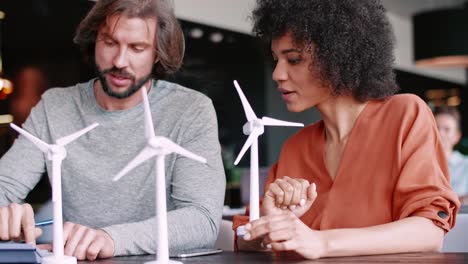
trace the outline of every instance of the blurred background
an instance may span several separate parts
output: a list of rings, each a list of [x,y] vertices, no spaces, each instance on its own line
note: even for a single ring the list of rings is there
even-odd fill
[[[272,68],[269,62],[269,52],[251,34],[250,12],[255,4],[255,0],[172,0],[184,31],[187,49],[182,70],[168,79],[204,93],[213,100],[218,116],[220,141],[222,145],[227,178],[226,205],[237,208],[248,202],[248,174],[249,154],[245,156],[238,167],[232,164],[246,138],[242,133],[242,126],[246,120],[240,102],[231,81],[237,79],[258,116],[266,116],[309,124],[320,119],[315,109],[299,114],[288,113],[271,79]],[[16,136],[8,127],[8,123],[13,122],[21,125],[32,107],[40,98],[40,94],[49,87],[61,87],[87,81],[95,75],[83,61],[72,39],[77,25],[95,2],[86,0],[0,0],[0,15],[0,156],[8,149]],[[383,0],[396,35],[395,70],[401,93],[413,93],[419,95],[432,107],[444,105],[456,106],[462,112],[462,124],[465,137],[457,148],[468,155],[468,114],[468,21],[467,2],[463,0]],[[282,142],[296,131],[296,128],[268,128],[259,141],[261,177],[267,176],[269,166],[276,161]],[[30,203],[41,203],[51,197],[46,176],[28,198]]]

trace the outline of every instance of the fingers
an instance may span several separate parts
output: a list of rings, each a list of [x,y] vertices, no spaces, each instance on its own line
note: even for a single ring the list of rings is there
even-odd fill
[[[52,244],[40,244],[36,246],[38,248],[42,250],[52,251],[53,249],[53,248]]]
[[[317,197],[318,196],[316,188],[316,184],[314,183],[307,188],[307,197],[306,202],[307,206],[311,206]]]
[[[87,227],[68,222],[64,224],[64,241],[65,245],[64,250],[65,255],[73,256],[78,245],[83,239],[87,231]],[[82,247],[83,245],[84,244],[79,245]],[[65,235],[66,232],[66,237]]]
[[[307,189],[310,185],[308,181],[304,179],[294,179],[287,176],[276,180],[269,185],[266,195],[274,198],[275,204],[278,208],[286,209],[291,206],[293,210],[296,206],[304,204],[307,198]]]
[[[286,241],[276,242],[272,242],[268,244],[271,249],[275,251],[292,251],[296,249],[297,248],[295,240],[284,240]]]
[[[13,240],[19,242],[23,237],[27,243],[35,244],[36,232],[34,222],[34,213],[32,207],[28,204],[20,204],[12,203],[7,206],[0,208],[0,240]]]
[[[91,260],[95,260],[99,255],[99,254],[103,248],[105,243],[105,240],[101,237],[97,237],[99,238],[91,242],[90,245],[87,251],[86,250],[86,255],[87,259]]]
[[[23,213],[23,210],[21,205],[14,203],[8,205],[9,213],[8,226],[9,224],[9,239],[12,240],[19,242],[19,241],[21,237],[21,221]]]
[[[36,230],[34,217],[34,213],[32,207],[28,204],[24,204],[23,207],[23,215],[21,219],[21,223],[23,232],[24,239],[26,243],[35,244],[36,234]]]
[[[37,227],[35,227],[35,237],[36,239],[42,235],[43,234],[43,230],[41,228]]]
[[[6,241],[4,240],[9,240],[10,235],[9,234],[9,212],[8,207],[1,207],[0,210],[0,239]]]
[[[65,222],[63,226],[63,239],[64,245],[66,244],[73,230],[75,224],[70,222]]]
[[[273,198],[275,206],[277,207],[281,207],[283,203],[284,199],[285,191],[284,193],[283,189],[278,185],[277,180],[269,185],[268,189],[265,195],[266,197],[270,197]]]
[[[310,185],[303,184],[303,187],[305,187],[305,191],[303,188],[303,194],[305,198],[302,198],[299,206],[291,207],[290,205],[289,209],[298,217],[301,217],[310,209],[317,197],[316,185],[314,183]]]
[[[249,228],[246,224],[246,229],[251,235],[251,239],[263,238],[261,243],[264,248],[271,249],[275,251],[294,251],[301,247],[304,247],[304,241],[307,245],[307,239],[304,235],[308,229],[299,218],[297,218],[292,212],[288,212],[281,215],[266,217],[260,219],[252,222]]]
[[[294,210],[297,206],[303,206],[305,203],[307,199],[307,189],[310,185],[308,181],[304,179],[292,179],[288,177],[287,180],[290,184],[294,186],[294,194],[290,204],[289,207],[290,210]]]
[[[300,206],[304,206],[308,198],[308,188],[310,187],[310,183],[306,180],[303,180],[302,178],[301,183],[302,189],[300,202],[299,203]]]
[[[291,205],[292,199],[294,195],[295,190],[294,185],[293,186],[289,180],[288,182],[288,178],[290,178],[286,176],[282,179],[278,179],[275,181],[284,193],[282,203],[277,203],[279,207],[283,209],[287,209],[288,206]]]
[[[266,216],[247,224],[245,228],[247,232],[244,236],[244,240],[253,240],[270,234],[270,233],[289,228],[291,225],[291,223],[297,219],[290,211],[285,213]]]
[[[292,206],[299,206],[301,202],[302,199],[306,198],[307,194],[303,191],[306,190],[309,185],[309,183],[308,181],[303,179],[298,179],[294,180],[292,179],[287,180],[293,182],[289,182],[294,186],[294,189],[295,191],[291,202]]]
[[[100,248],[97,248],[95,253],[93,250],[93,254],[89,254],[88,253],[90,249],[90,246],[96,238],[96,231],[92,229],[87,229],[81,238],[74,251],[73,255],[77,257],[77,259],[81,260],[85,260],[86,259],[88,255],[92,256],[92,258],[87,258],[91,260],[92,260],[96,259],[98,252],[99,254]]]
[[[67,221],[64,225],[64,239],[65,245],[64,252],[66,255],[75,256],[79,260],[95,260],[97,257],[104,258],[112,257],[114,252],[114,246],[112,238],[108,234],[103,231],[76,224]]]

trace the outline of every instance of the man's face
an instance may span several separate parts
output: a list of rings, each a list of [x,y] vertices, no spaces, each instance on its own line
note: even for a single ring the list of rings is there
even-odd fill
[[[153,66],[155,64],[157,57],[155,44],[156,22],[154,18],[130,18],[124,15],[113,15],[108,18],[106,23],[99,29],[96,41],[95,52],[95,62],[98,75],[104,91],[110,96],[116,98],[127,98],[137,91],[150,77]]]
[[[460,141],[461,135],[457,122],[455,118],[448,114],[439,114],[435,116],[436,125],[439,131],[441,137],[441,141],[445,149],[452,150],[455,145]]]

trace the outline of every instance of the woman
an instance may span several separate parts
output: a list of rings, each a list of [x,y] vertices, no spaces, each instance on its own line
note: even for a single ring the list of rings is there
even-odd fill
[[[266,185],[261,211],[262,218],[247,224],[248,217],[235,217],[234,229],[245,224],[246,236],[236,239],[239,250],[256,250],[293,251],[307,258],[396,253],[400,252],[433,251],[440,249],[444,235],[454,224],[459,205],[457,197],[450,187],[447,164],[431,111],[422,100],[413,95],[392,95],[398,90],[392,69],[393,35],[383,7],[377,0],[258,0],[253,15],[255,33],[270,44],[275,65],[273,77],[289,111],[298,112],[314,107],[318,108],[322,120],[306,127],[287,140],[282,149],[278,162],[272,167]]]

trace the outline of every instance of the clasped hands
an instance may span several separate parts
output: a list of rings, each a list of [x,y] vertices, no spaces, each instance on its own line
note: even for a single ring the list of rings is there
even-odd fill
[[[247,232],[242,239],[249,241],[256,241],[266,248],[275,251],[293,251],[301,255],[306,258],[314,259],[323,256],[325,248],[325,243],[319,231],[313,230],[303,223],[299,218],[310,209],[317,196],[316,186],[314,183],[310,184],[306,179],[294,179],[286,176],[276,180],[268,186],[263,199],[261,211],[262,217],[247,224],[245,228]]]
[[[63,227],[64,247],[64,251],[65,255],[74,256],[79,260],[94,260],[97,258],[108,258],[113,256],[114,252],[114,243],[112,238],[105,232],[99,229],[95,229],[69,222],[65,222]],[[13,203],[4,207],[0,207],[0,240],[12,240],[18,242],[23,240],[27,243],[35,244],[35,239],[42,234],[42,229],[35,227],[33,208],[28,204],[19,204]],[[43,249],[52,250],[52,244],[37,245],[38,248]]]

